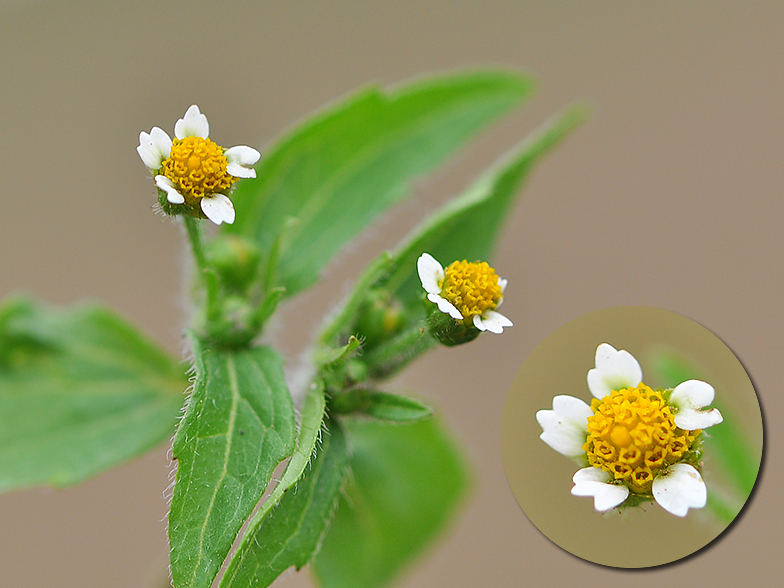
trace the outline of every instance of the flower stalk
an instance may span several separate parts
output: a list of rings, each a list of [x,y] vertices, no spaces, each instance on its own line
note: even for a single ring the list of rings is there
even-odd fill
[[[200,220],[186,215],[183,219],[197,272],[204,287],[205,293],[205,319],[208,325],[218,320],[219,312],[219,306],[218,294],[219,287],[217,275],[205,256],[203,241],[203,230]]]
[[[436,347],[438,343],[429,333],[422,323],[409,328],[393,338],[374,349],[362,358],[368,369],[370,378],[378,380],[388,378],[419,355]]]

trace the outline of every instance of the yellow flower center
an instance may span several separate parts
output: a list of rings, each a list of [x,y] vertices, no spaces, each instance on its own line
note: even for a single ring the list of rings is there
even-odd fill
[[[453,304],[465,319],[470,319],[475,315],[480,315],[487,310],[494,310],[503,296],[496,271],[485,262],[469,262],[465,260],[452,262],[445,270],[445,277],[440,283],[441,291],[440,296]]]
[[[163,161],[160,173],[170,179],[181,194],[187,198],[201,198],[212,193],[223,192],[239,179],[227,173],[227,167],[228,163],[221,147],[209,139],[193,136],[189,136],[182,139],[174,138],[169,158]]]
[[[650,494],[654,478],[661,469],[680,460],[690,448],[701,431],[684,431],[675,425],[672,411],[661,394],[641,383],[635,388],[627,388],[615,391],[601,399],[593,399],[591,407],[595,414],[588,418],[588,436],[583,448],[586,452],[590,464],[613,474],[615,480],[623,480],[633,493]]]

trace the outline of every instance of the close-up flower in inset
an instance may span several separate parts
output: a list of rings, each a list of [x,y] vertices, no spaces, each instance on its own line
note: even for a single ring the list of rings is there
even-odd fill
[[[577,471],[573,477],[572,495],[593,497],[595,510],[603,512],[628,502],[633,505],[646,500],[655,500],[662,508],[679,517],[685,516],[690,508],[703,508],[707,501],[707,488],[700,474],[702,452],[701,443],[702,430],[722,422],[723,418],[718,409],[702,410],[713,402],[715,392],[711,384],[698,380],[688,380],[671,389],[654,390],[643,383],[641,366],[630,353],[603,343],[596,350],[595,367],[586,374],[588,387],[594,398],[589,405],[575,397],[560,395],[553,397],[553,410],[539,410],[535,416],[543,431],[540,438],[559,453],[580,460],[587,466]]]
[[[448,315],[465,326],[472,326],[481,331],[488,331],[498,334],[503,332],[504,327],[510,327],[514,324],[505,316],[495,310],[503,303],[503,295],[507,285],[507,280],[500,278],[486,262],[455,261],[444,269],[439,262],[428,253],[424,253],[417,260],[417,269],[421,283],[427,294],[427,299],[436,304],[440,312]]]
[[[228,195],[234,183],[241,178],[255,178],[256,173],[252,166],[261,158],[260,152],[250,147],[237,146],[225,150],[209,138],[209,122],[196,105],[192,105],[175,125],[175,140],[171,139],[167,133],[158,127],[153,127],[150,133],[141,132],[137,152],[145,165],[153,175],[156,186],[165,193],[167,202],[174,205],[185,205],[194,212],[199,212],[216,224],[235,222],[235,211]]]

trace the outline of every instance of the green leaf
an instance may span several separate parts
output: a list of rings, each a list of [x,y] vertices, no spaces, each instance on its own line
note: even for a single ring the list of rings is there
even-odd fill
[[[376,588],[388,583],[430,543],[449,520],[466,492],[468,482],[466,468],[452,440],[435,418],[408,425],[392,426],[374,421],[346,419],[352,449],[350,464],[352,472],[321,548],[313,563],[314,574],[322,588]]]
[[[495,244],[511,206],[530,170],[535,163],[587,117],[586,108],[578,105],[553,118],[514,148],[460,196],[450,202],[415,230],[393,256],[394,268],[384,286],[396,295],[407,308],[421,308],[420,296],[423,290],[416,271],[416,260],[424,252],[428,252],[445,266],[455,260],[488,260],[492,255]]]
[[[221,588],[246,588],[250,586],[261,588],[268,586],[284,571],[294,565],[298,570],[310,561],[321,541],[335,506],[338,494],[344,479],[348,460],[346,443],[341,425],[331,421],[322,439],[321,445],[309,469],[299,481],[294,489],[290,489],[254,530],[251,540],[246,543],[247,547],[238,552],[232,560],[221,583]]]
[[[188,384],[182,365],[111,311],[95,304],[86,304],[67,310],[52,309],[24,297],[7,300],[0,308],[0,492],[44,484],[63,486],[75,483],[132,458],[170,438],[184,400],[183,393]]]
[[[183,419],[174,438],[173,456],[179,462],[169,517],[172,577],[176,587],[209,588],[240,529],[264,493],[275,467],[294,451],[295,425],[292,401],[284,379],[281,356],[272,349],[264,347],[235,351],[205,348],[194,337],[193,342],[196,371],[196,382]]]
[[[418,421],[432,416],[433,412],[431,408],[414,399],[400,395],[362,389],[353,389],[334,396],[330,404],[331,414],[345,414],[358,413],[388,422],[403,423]]]
[[[256,535],[268,514],[281,500],[285,494],[302,476],[308,463],[315,452],[316,445],[319,438],[325,411],[325,397],[323,387],[317,384],[308,392],[302,411],[302,415],[296,449],[288,463],[281,479],[265,502],[261,506],[250,522],[229,567],[242,565],[233,561],[238,560],[243,561],[252,559],[256,556],[247,554],[247,552],[256,550]]]
[[[281,139],[275,147],[265,154],[257,168],[257,179],[239,183],[232,199],[237,212],[235,224],[225,226],[224,230],[255,239],[267,258],[274,249],[276,285],[285,286],[289,297],[315,283],[326,265],[338,251],[380,214],[407,195],[409,182],[436,166],[485,126],[518,104],[532,91],[533,83],[528,77],[505,71],[482,71],[440,77],[416,82],[388,92],[374,86],[361,91],[307,120]]]

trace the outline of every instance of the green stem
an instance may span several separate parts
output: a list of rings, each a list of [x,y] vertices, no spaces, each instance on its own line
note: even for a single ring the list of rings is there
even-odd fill
[[[207,267],[206,259],[204,253],[202,241],[202,228],[199,220],[189,216],[185,216],[184,221],[189,240],[197,267],[200,272],[206,271]]]
[[[366,297],[369,289],[381,276],[389,271],[393,262],[391,254],[385,252],[373,260],[358,280],[349,298],[338,313],[323,330],[319,337],[319,341],[322,346],[332,347],[342,331],[353,326],[353,321],[359,308]]]
[[[217,277],[214,271],[208,264],[204,251],[201,220],[192,217],[184,216],[184,222],[197,270],[206,290],[206,315],[208,323],[214,321],[218,315],[218,286]]]
[[[423,323],[409,329],[392,339],[380,345],[365,355],[363,359],[370,372],[370,377],[377,379],[388,377],[421,354],[435,347],[439,344],[427,331]]]

